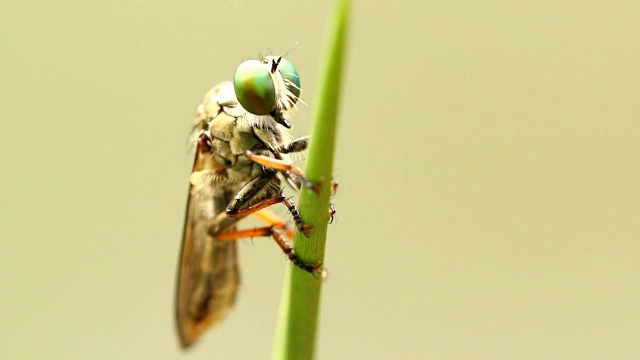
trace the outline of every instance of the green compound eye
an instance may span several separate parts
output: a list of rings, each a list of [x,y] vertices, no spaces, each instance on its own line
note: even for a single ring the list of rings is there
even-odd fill
[[[269,67],[257,60],[248,60],[239,65],[234,76],[234,88],[236,96],[243,108],[249,112],[256,115],[265,115],[270,113],[276,107],[276,95],[275,88],[272,77],[269,71]]]
[[[300,91],[301,87],[300,78],[297,71],[291,62],[282,58],[278,66],[278,70],[281,74],[284,80],[288,90],[293,94],[292,100],[294,105],[297,102],[300,95]]]

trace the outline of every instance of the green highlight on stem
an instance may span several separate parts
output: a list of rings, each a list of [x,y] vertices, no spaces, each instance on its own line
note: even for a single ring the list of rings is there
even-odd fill
[[[319,185],[317,193],[303,187],[300,196],[299,209],[303,222],[313,226],[310,238],[306,238],[303,234],[297,233],[294,239],[294,248],[301,260],[308,264],[324,260],[329,204],[331,189],[333,161],[341,80],[348,19],[349,0],[336,0],[327,40],[327,47],[321,75],[317,101],[315,102],[313,124],[305,168],[305,173],[309,180]],[[312,359],[314,354],[322,280],[321,276],[310,274],[294,266],[290,263],[286,272],[272,357],[279,360],[300,359]]]

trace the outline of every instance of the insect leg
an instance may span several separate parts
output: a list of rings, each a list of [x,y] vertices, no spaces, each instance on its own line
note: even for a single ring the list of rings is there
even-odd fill
[[[287,197],[281,194],[264,200],[263,200],[255,204],[239,210],[236,207],[234,201],[232,201],[226,211],[227,215],[234,217],[242,217],[249,215],[272,205],[279,203],[283,203],[287,207],[293,218],[299,231],[305,234],[306,237],[310,237],[309,231],[312,226],[303,223],[298,210],[294,203]]]
[[[293,141],[281,149],[280,153],[286,154],[304,151],[307,148],[309,140],[309,136],[304,136]]]
[[[293,264],[301,269],[311,273],[319,272],[319,268],[322,262],[317,262],[312,265],[307,265],[298,257],[293,248],[290,247],[284,240],[279,233],[274,230],[273,226],[264,227],[244,230],[238,230],[213,234],[217,240],[224,241],[233,241],[242,238],[260,236],[268,236],[272,237],[288,258]]]
[[[300,168],[283,160],[277,159],[267,156],[256,154],[248,150],[246,153],[251,160],[261,165],[271,168],[285,171],[284,175],[288,182],[299,192],[299,182],[295,180],[298,179],[309,188],[313,191],[316,191],[316,185],[307,180]],[[294,219],[297,219],[298,211],[288,198],[287,198],[285,203],[294,217]],[[329,209],[329,223],[333,222],[336,210],[333,204],[330,204]],[[336,179],[332,179],[331,188],[332,197],[336,193],[339,183]],[[306,143],[307,137],[297,139]],[[303,222],[295,220],[297,224],[301,224]],[[297,177],[293,178],[292,174]]]
[[[290,226],[279,217],[275,214],[267,209],[261,209],[252,214],[258,218],[271,225],[272,227],[283,230],[288,238],[291,239],[293,238],[293,231]],[[331,202],[329,205],[328,218],[329,218],[328,222],[329,224],[333,223],[334,218],[337,211],[334,205]]]
[[[310,236],[309,231],[310,227],[304,224],[294,203],[288,198],[282,194],[279,188],[280,182],[275,173],[266,173],[251,180],[242,187],[227,206],[225,214],[230,217],[240,218],[272,205],[279,203],[283,203],[287,207],[293,218],[299,231],[303,233],[308,237]]]
[[[288,172],[296,176],[301,182],[303,184],[312,191],[317,192],[317,185],[309,181],[305,176],[302,169],[287,161],[257,154],[249,150],[245,153],[248,158],[256,163],[275,170],[279,170],[284,172]]]
[[[246,230],[237,230],[233,229],[229,230],[234,224],[247,215],[258,212],[266,207],[279,202],[290,202],[288,198],[278,194],[278,196],[266,199],[253,205],[237,211],[229,211],[218,214],[211,222],[208,231],[209,235],[213,237],[216,241],[226,241],[255,236],[268,236],[272,237],[287,256],[296,266],[308,272],[314,273],[318,270],[320,263],[316,263],[310,266],[299,259],[293,250],[275,230],[278,226],[278,224],[262,228]],[[308,232],[309,227],[303,225],[303,231]],[[296,209],[294,215],[297,214],[297,218],[300,219]],[[235,203],[232,201],[229,207]],[[283,222],[283,226],[287,227]],[[240,195],[241,191],[236,197]],[[304,233],[308,236],[308,233]]]
[[[335,196],[336,195],[339,184],[339,182],[337,179],[333,178],[332,177],[331,192],[331,196]]]
[[[333,223],[335,214],[336,214],[336,210],[335,206],[331,203],[329,205],[329,219],[328,223],[330,224]]]
[[[289,224],[287,223],[274,213],[266,209],[262,209],[252,214],[253,215],[275,228],[280,229],[285,232],[286,236],[290,239],[292,239],[294,235],[293,230]]]

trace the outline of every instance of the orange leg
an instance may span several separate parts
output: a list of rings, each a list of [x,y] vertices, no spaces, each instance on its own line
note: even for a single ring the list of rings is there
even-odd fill
[[[278,216],[274,213],[266,209],[262,209],[252,214],[253,215],[275,228],[283,230],[289,239],[293,239],[294,234],[292,228]],[[329,206],[328,216],[329,218],[329,224],[331,224],[335,218],[336,210],[334,205],[330,203]]]
[[[279,233],[274,230],[270,225],[269,227],[265,227],[252,229],[223,232],[213,234],[216,240],[225,241],[231,241],[246,237],[263,236],[271,236],[288,258],[296,266],[301,269],[310,273],[316,273],[320,272],[321,262],[317,262],[312,265],[307,265],[298,257],[293,248],[290,247],[284,240]]]
[[[256,154],[248,150],[247,149],[246,155],[249,159],[261,165],[277,170],[284,171],[288,171],[297,176],[304,185],[312,191],[317,192],[317,185],[309,181],[305,176],[302,169],[290,163],[290,162],[266,156]]]
[[[286,236],[290,239],[293,239],[294,233],[292,228],[278,216],[274,213],[266,209],[262,209],[252,214],[255,216],[275,228],[280,229],[285,232]]]
[[[303,224],[302,220],[295,204],[287,197],[283,195],[278,195],[274,197],[266,199],[243,209],[233,211],[227,210],[226,215],[233,217],[242,217],[251,214],[275,204],[280,203],[285,204],[290,212],[297,226],[298,230],[302,232],[306,237],[310,237],[310,230],[313,226]]]
[[[274,169],[282,171],[288,171],[297,176],[304,185],[312,191],[317,192],[317,185],[308,180],[303,173],[302,169],[290,163],[290,162],[270,157],[257,154],[247,150],[246,155],[249,159],[261,165]],[[331,183],[331,194],[333,197],[336,193],[339,185],[339,182],[334,178]]]
[[[232,210],[234,211],[228,210],[226,211],[227,215],[235,217],[245,216],[269,207],[269,206],[283,202],[285,197],[282,195],[278,195],[278,196],[271,198],[266,199],[255,204],[240,210]]]

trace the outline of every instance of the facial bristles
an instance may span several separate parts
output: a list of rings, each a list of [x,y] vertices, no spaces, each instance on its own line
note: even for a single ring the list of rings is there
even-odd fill
[[[289,110],[292,109],[297,109],[296,103],[301,100],[289,89],[292,88],[298,89],[298,93],[302,90],[294,83],[287,79],[283,79],[285,84],[283,94],[284,92],[284,96],[279,97],[278,102],[279,102],[278,107],[281,109]]]

